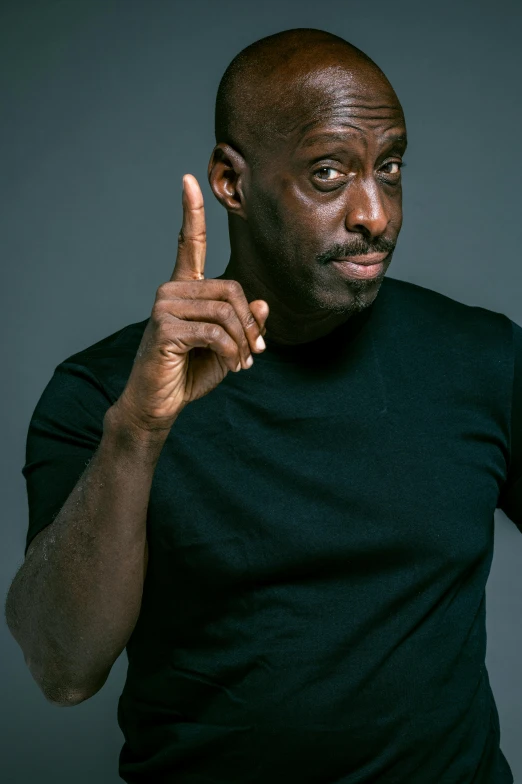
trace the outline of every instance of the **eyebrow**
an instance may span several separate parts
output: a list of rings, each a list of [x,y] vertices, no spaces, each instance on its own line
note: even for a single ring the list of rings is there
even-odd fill
[[[322,141],[327,142],[346,142],[348,137],[353,134],[339,133],[333,133],[323,132],[307,138],[300,146],[305,148],[312,146],[318,142]],[[399,143],[404,143],[404,148],[406,148],[408,142],[406,134],[402,133],[398,134],[392,134],[384,138],[384,143],[387,145]]]

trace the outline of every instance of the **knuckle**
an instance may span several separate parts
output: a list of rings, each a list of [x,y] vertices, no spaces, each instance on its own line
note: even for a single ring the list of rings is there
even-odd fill
[[[231,281],[227,281],[227,285],[230,295],[237,297],[243,295],[243,289],[241,285],[238,281],[234,280],[229,280]]]
[[[155,324],[159,334],[163,334],[167,332],[172,326],[172,321],[173,317],[168,312],[164,311],[158,314],[155,319]]]
[[[170,317],[170,313],[171,301],[164,299],[159,299],[153,306],[151,314],[154,321],[158,322],[165,319]]]
[[[206,323],[204,329],[205,339],[211,342],[218,342],[223,339],[224,331],[219,325],[214,324]]]
[[[178,235],[178,244],[182,246],[188,242],[199,243],[206,244],[207,235],[205,229],[200,230],[189,234],[185,230],[181,229]]]
[[[156,303],[152,309],[151,314],[151,318],[153,322],[157,325],[159,324],[164,316],[165,311],[161,304],[162,303]]]
[[[156,292],[156,299],[164,299],[172,295],[172,282],[163,282],[158,288]]]
[[[220,302],[216,307],[216,315],[220,320],[228,322],[232,320],[234,316],[235,311],[231,304],[227,302]]]

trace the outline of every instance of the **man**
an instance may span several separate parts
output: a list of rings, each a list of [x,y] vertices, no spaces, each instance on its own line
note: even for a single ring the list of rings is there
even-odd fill
[[[120,756],[120,775],[126,782],[195,782],[469,784],[514,782],[499,745],[499,721],[485,666],[485,587],[492,559],[495,509],[500,507],[522,530],[522,329],[503,314],[465,305],[425,288],[386,277],[401,226],[401,169],[407,134],[401,106],[388,80],[372,60],[344,40],[318,30],[291,30],[260,40],[236,56],[222,79],[216,103],[216,143],[208,169],[211,188],[228,213],[232,256],[223,275],[204,279],[205,229],[202,196],[194,177],[184,177],[184,218],[172,280],[159,287],[150,320],[128,326],[61,363],[39,401],[30,424],[25,467],[30,515],[25,561],[7,597],[8,623],[40,688],[55,704],[72,706],[96,693],[103,685],[117,656],[126,648],[130,665],[117,716],[126,740]]]

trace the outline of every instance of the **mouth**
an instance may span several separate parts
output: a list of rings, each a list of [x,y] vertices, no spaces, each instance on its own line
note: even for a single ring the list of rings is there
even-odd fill
[[[337,259],[331,261],[332,266],[337,269],[343,277],[351,279],[367,279],[378,278],[381,274],[384,268],[384,262],[390,253],[375,253],[365,255],[344,257]]]
[[[377,253],[362,255],[355,255],[342,257],[332,260],[336,262],[347,262],[361,266],[371,266],[379,264],[386,259],[389,253]]]

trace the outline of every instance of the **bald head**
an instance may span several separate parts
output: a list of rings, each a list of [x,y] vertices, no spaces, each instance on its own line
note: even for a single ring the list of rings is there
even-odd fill
[[[331,33],[313,29],[292,29],[261,39],[240,52],[225,71],[218,90],[215,121],[216,143],[208,165],[209,183],[216,198],[228,212],[231,258],[224,275],[239,281],[248,295],[269,301],[271,323],[281,342],[304,342],[324,334],[350,316],[368,306],[375,298],[391,260],[402,222],[402,165],[407,143],[404,114],[394,90],[380,68],[358,48]],[[373,258],[360,265],[361,256]]]
[[[313,29],[292,29],[263,38],[242,50],[232,61],[222,77],[217,94],[215,116],[215,128],[216,142],[223,142],[236,148],[250,165],[262,159],[273,143],[292,134],[304,132],[324,120],[335,104],[339,105],[339,92],[351,93],[354,100],[360,102],[365,93],[378,91],[384,95],[386,100],[401,107],[387,78],[375,62],[359,49],[340,37],[324,31]]]

